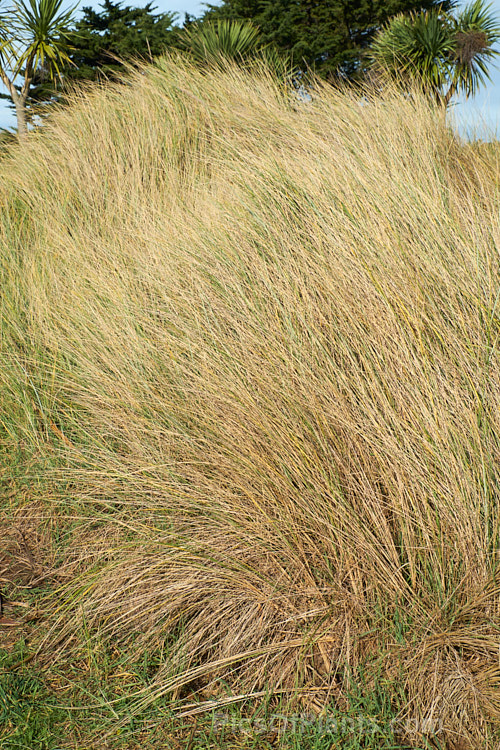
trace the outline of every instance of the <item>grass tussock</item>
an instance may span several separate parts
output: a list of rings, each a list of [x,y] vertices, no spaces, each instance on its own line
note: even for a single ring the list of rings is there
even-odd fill
[[[49,564],[56,587],[46,611],[52,623],[43,645],[56,655],[75,654],[87,639],[160,655],[148,690],[138,695],[136,709],[164,694],[176,699],[197,688],[202,698],[217,698],[221,678],[235,694],[300,695],[310,709],[345,700],[346,684],[356,672],[396,681],[406,696],[400,716],[441,725],[448,737],[482,743],[500,718],[499,550],[500,381],[498,357],[500,273],[497,152],[461,145],[427,103],[390,94],[364,100],[319,86],[310,102],[298,101],[267,77],[236,70],[203,72],[166,58],[131,75],[124,84],[85,93],[0,164],[0,257],[2,280],[1,376],[3,464],[1,482],[30,488],[58,542]],[[27,492],[4,506],[14,519],[26,513]]]

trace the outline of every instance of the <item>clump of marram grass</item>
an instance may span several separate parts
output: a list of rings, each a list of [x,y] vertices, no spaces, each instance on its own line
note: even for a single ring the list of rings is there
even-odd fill
[[[309,707],[343,699],[346,675],[361,667],[402,681],[408,702],[400,715],[441,726],[448,735],[481,742],[500,717],[499,619],[499,487],[500,383],[497,344],[499,332],[499,207],[492,175],[423,100],[391,94],[363,99],[318,85],[310,102],[296,100],[269,78],[234,69],[202,72],[168,58],[131,75],[125,83],[81,95],[1,165],[2,387],[5,440],[47,457],[48,474],[59,490],[53,504],[65,532],[54,626],[45,643],[59,654],[78,651],[80,629],[102,641],[166,653],[145,702],[165,693],[176,698],[193,685],[212,698],[222,677],[236,694],[273,691],[302,696]]]

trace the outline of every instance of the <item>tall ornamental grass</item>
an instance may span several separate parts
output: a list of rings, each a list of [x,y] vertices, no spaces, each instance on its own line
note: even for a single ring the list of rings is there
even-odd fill
[[[191,689],[204,698],[273,694],[296,697],[317,711],[329,701],[345,702],[346,681],[362,669],[365,680],[394,680],[407,696],[400,715],[468,739],[475,748],[500,718],[499,613],[500,305],[498,151],[463,145],[446,126],[441,114],[417,97],[339,92],[317,83],[310,99],[295,96],[267,75],[237,69],[201,70],[167,57],[132,73],[121,83],[75,95],[73,103],[0,163],[1,372],[3,476],[39,489],[36,501],[27,490],[3,508],[51,526],[53,588],[44,609],[51,626],[42,649],[58,659],[78,654],[84,640],[160,655],[150,692],[137,696],[136,709],[161,696],[180,701]]]

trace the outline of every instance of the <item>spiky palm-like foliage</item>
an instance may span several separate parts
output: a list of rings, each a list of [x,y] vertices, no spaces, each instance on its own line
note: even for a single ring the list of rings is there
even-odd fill
[[[214,22],[206,22],[202,24],[194,24],[184,29],[180,41],[180,45],[197,64],[219,65],[230,60],[240,63],[261,62],[283,80],[292,78],[293,74],[289,61],[278,50],[274,45],[264,44],[260,31],[254,24],[248,21],[222,19]]]
[[[221,20],[212,23],[206,23],[202,25],[195,24],[185,29],[183,34],[182,43],[183,48],[187,50],[195,61],[199,63],[216,63],[223,57],[238,60],[248,56],[254,54],[261,45],[259,30],[251,22],[245,21]]]
[[[370,54],[373,64],[396,77],[418,79],[425,90],[446,107],[455,93],[464,93],[466,97],[476,94],[478,87],[489,79],[488,64],[498,51],[493,48],[500,37],[500,24],[483,0],[475,0],[457,15],[439,10],[433,10],[394,17],[375,39]]]

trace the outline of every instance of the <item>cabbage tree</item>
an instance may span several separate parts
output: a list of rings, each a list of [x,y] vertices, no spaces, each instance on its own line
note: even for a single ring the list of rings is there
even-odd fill
[[[376,36],[370,50],[370,55],[373,65],[401,80],[415,79],[429,95],[436,99],[438,103],[447,107],[455,93],[461,93],[468,97],[475,95],[479,87],[490,79],[489,66],[494,57],[500,53],[493,47],[500,38],[500,25],[498,19],[492,14],[490,5],[485,5],[484,0],[475,0],[458,13],[436,9],[395,16]]]
[[[41,71],[52,79],[59,77],[61,66],[69,61],[68,52],[68,36],[72,29],[75,7],[65,10],[60,9],[64,0],[13,0],[12,4],[0,12],[0,77],[15,108],[19,139],[27,136],[27,104],[33,80],[36,73]]]

